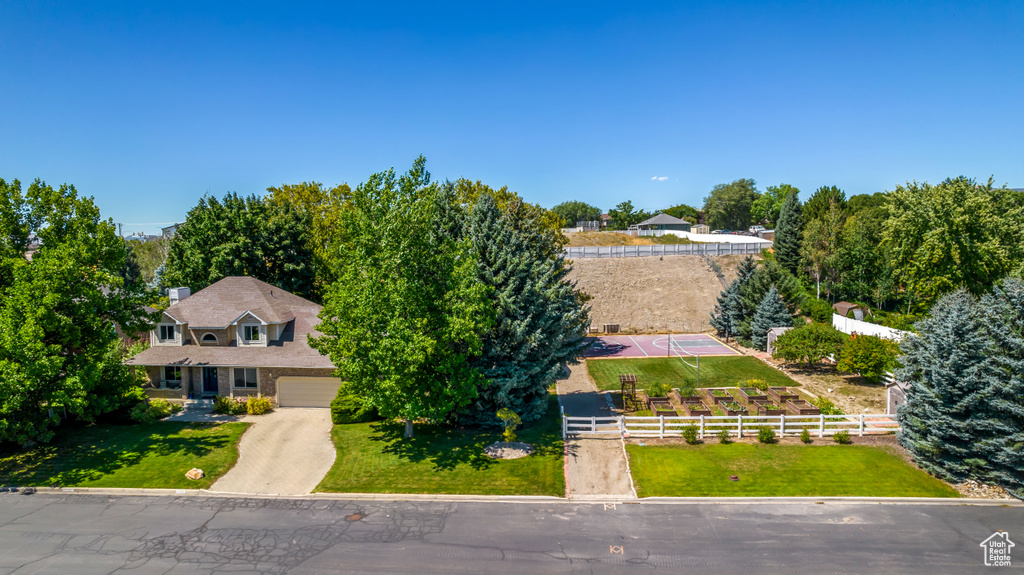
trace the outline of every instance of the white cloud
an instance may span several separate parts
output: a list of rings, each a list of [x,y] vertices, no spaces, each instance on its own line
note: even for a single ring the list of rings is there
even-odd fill
[[[651,178],[652,181],[664,181],[668,180],[668,177],[662,176],[656,176]]]

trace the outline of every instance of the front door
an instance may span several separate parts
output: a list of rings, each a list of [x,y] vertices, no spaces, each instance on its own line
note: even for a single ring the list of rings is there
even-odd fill
[[[203,367],[203,394],[216,394],[218,391],[218,369],[215,367]]]

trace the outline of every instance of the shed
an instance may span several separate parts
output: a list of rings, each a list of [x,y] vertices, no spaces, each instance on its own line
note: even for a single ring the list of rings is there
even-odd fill
[[[667,214],[661,213],[636,225],[636,229],[643,230],[669,230],[689,232],[691,228],[691,224],[688,221],[671,216]]]
[[[854,318],[858,320],[863,320],[865,309],[863,306],[845,301],[835,303],[832,307],[839,316],[847,317],[850,311],[854,311]]]
[[[705,224],[695,224],[691,226],[691,232],[697,234],[710,234],[710,227]]]
[[[794,328],[790,327],[773,327],[768,330],[767,335],[767,342],[766,349],[769,354],[774,354],[775,350],[775,343],[779,336]]]

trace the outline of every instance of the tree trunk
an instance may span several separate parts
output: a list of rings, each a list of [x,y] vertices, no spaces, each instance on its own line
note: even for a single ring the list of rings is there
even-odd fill
[[[414,437],[413,421],[410,419],[404,419],[405,425],[404,438],[410,438]]]

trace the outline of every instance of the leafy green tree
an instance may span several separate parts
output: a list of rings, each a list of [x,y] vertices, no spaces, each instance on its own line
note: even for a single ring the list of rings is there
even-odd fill
[[[838,203],[831,201],[829,209],[824,213],[822,218],[811,220],[805,228],[801,252],[805,268],[816,285],[817,297],[821,298],[821,285],[824,280],[828,294],[832,295],[832,288],[840,281],[838,255],[840,247],[840,238],[846,218]]]
[[[751,211],[753,204],[759,195],[754,179],[740,179],[728,184],[719,184],[714,187],[705,200],[703,211],[705,215],[706,223],[712,228],[739,230],[745,230],[751,221]]]
[[[129,369],[122,362],[126,351],[114,333],[115,322],[130,334],[148,329],[154,320],[142,310],[150,296],[141,280],[125,281],[126,247],[111,221],[103,221],[93,199],[79,196],[74,187],[65,185],[56,190],[37,179],[23,194],[20,182],[0,180],[0,391],[0,441],[48,441],[63,418],[90,421],[102,414],[131,407],[142,399],[142,392]],[[23,254],[33,234],[41,241],[30,262]]]
[[[737,276],[718,297],[710,322],[711,326],[715,328],[719,335],[725,337],[727,341],[731,337],[736,337],[739,332],[739,326],[743,318],[742,293],[745,285],[757,268],[757,262],[749,255],[738,265]]]
[[[837,354],[847,339],[846,335],[827,324],[811,323],[794,328],[781,335],[776,341],[773,357],[777,359],[783,359],[788,362],[803,362],[809,367],[820,362],[824,358]]]
[[[619,204],[608,212],[611,219],[611,224],[614,229],[627,229],[629,226],[637,224],[649,218],[651,214],[642,210],[635,210],[631,201],[626,201]]]
[[[336,278],[330,265],[332,260],[330,254],[336,251],[343,241],[344,230],[339,227],[340,215],[345,208],[352,189],[345,183],[329,188],[318,182],[312,181],[267,188],[268,195],[266,200],[272,213],[296,212],[308,226],[305,238],[307,244],[306,251],[313,256],[313,268],[316,274],[314,292],[319,293]]]
[[[993,352],[991,341],[986,336],[985,321],[974,298],[968,291],[961,289],[943,297],[931,308],[931,315],[917,324],[920,336],[910,335],[901,342],[901,368],[895,372],[897,379],[909,384],[906,401],[897,411],[901,428],[898,434],[898,442],[911,453],[919,466],[937,476],[958,481],[968,477],[984,478],[989,470],[990,446],[979,440],[989,435],[1001,414],[992,410],[990,358]],[[1015,465],[1019,468],[1020,459],[1015,459]],[[1020,400],[1019,396],[1013,399],[1019,405]]]
[[[802,239],[803,220],[801,206],[798,196],[798,190],[786,196],[780,211],[779,219],[775,229],[775,237],[773,245],[776,260],[793,275],[799,274],[801,265],[801,256],[800,251]]]
[[[482,338],[481,353],[470,361],[488,382],[478,390],[478,396],[460,421],[483,425],[496,425],[495,413],[502,408],[514,410],[526,423],[538,419],[548,408],[548,389],[556,380],[566,364],[572,362],[588,345],[584,337],[589,327],[588,311],[571,281],[567,279],[569,268],[562,256],[546,257],[552,251],[545,236],[519,222],[514,211],[500,211],[492,195],[482,194],[468,216],[465,229],[477,264],[477,278],[488,290],[488,307],[495,313],[495,322]]]
[[[823,219],[834,204],[845,214],[847,207],[847,199],[844,191],[835,186],[822,186],[816,190],[803,206],[803,213],[804,221],[810,222],[816,219]]]
[[[577,222],[586,221],[600,221],[601,212],[600,208],[588,204],[580,201],[566,201],[551,208],[551,212],[563,219],[563,227],[574,227]]]
[[[1014,203],[1006,188],[994,188],[991,177],[983,186],[963,176],[946,180],[935,187],[926,183],[909,183],[891,192],[885,205],[889,215],[883,226],[882,237],[891,259],[894,281],[906,290],[909,304],[925,307],[938,299],[941,295],[962,287],[976,295],[982,294],[1024,260],[1024,242],[1020,241],[1024,209]]]
[[[751,214],[753,221],[768,226],[775,226],[779,220],[782,208],[788,196],[792,194],[798,194],[799,190],[795,187],[788,184],[781,184],[778,186],[769,186],[764,193],[759,195],[752,205],[751,210]]]
[[[128,243],[131,247],[131,255],[136,259],[142,279],[147,283],[152,283],[154,280],[155,272],[166,260],[169,247],[169,239],[161,237],[144,241],[129,241]]]
[[[318,299],[315,289],[315,260],[310,250],[309,232],[310,216],[294,209],[291,204],[271,203],[255,196],[243,197],[230,193],[219,202],[215,197],[204,197],[191,211],[172,239],[162,281],[165,286],[187,286],[197,291],[227,276],[251,276],[306,298]]]
[[[313,347],[330,356],[339,377],[348,382],[349,390],[364,397],[365,404],[386,418],[404,418],[407,436],[411,436],[415,419],[441,420],[470,405],[485,380],[471,362],[482,351],[482,339],[494,320],[486,286],[478,280],[478,263],[469,240],[453,238],[449,232],[462,216],[453,186],[433,184],[421,155],[406,174],[397,177],[394,170],[375,174],[351,192],[350,209],[343,210],[339,224],[345,231],[345,243],[335,256],[338,279],[329,287],[318,330],[324,335],[309,340]]]
[[[775,327],[792,327],[792,318],[777,290],[773,285],[763,299],[752,319],[751,324],[752,333],[751,338],[754,348],[764,351],[766,347],[768,330]]]
[[[882,210],[888,194],[881,192],[877,192],[873,194],[859,194],[850,197],[847,202],[847,210],[850,216],[856,215],[864,211],[878,210]]]
[[[525,202],[520,195],[504,186],[496,190],[478,180],[474,182],[466,179],[458,179],[453,184],[456,201],[459,205],[472,209],[483,195],[491,196],[499,209],[510,217],[518,230],[529,230],[531,234],[543,236],[537,240],[537,245],[546,246],[544,256],[548,258],[561,257],[564,247],[569,241],[561,231],[562,225],[561,217],[537,204]],[[456,233],[453,228],[450,233]]]
[[[703,221],[703,217],[701,213],[697,208],[684,204],[680,204],[665,209],[660,212],[681,219],[683,219],[691,223],[699,223]]]
[[[882,235],[882,226],[885,216],[884,210],[880,208],[867,208],[848,218],[843,228],[836,257],[840,282],[838,288],[845,298],[860,302],[873,301],[876,307],[880,307],[893,296],[893,286],[891,269],[885,247],[881,245]]]
[[[986,389],[986,401],[981,407],[980,419],[985,421],[985,435],[978,438],[978,451],[985,455],[986,466],[980,476],[983,481],[1002,485],[1018,498],[1024,496],[1024,468],[1020,465],[1024,458],[1024,359],[1024,282],[1018,279],[1009,279],[995,286],[992,292],[982,298],[980,308],[992,350],[989,367],[991,375]]]
[[[854,335],[843,346],[837,358],[837,369],[842,372],[861,374],[868,382],[878,383],[887,371],[894,369],[899,351],[899,347],[897,343],[891,340],[871,335]]]

